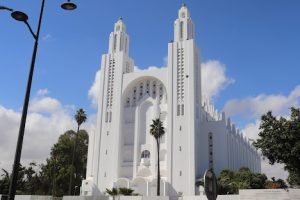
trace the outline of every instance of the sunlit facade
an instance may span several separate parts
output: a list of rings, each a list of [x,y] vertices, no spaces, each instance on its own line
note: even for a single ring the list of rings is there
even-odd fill
[[[213,168],[217,175],[224,169],[236,170],[244,166],[249,167],[254,172],[260,172],[260,159],[259,155],[244,137],[226,117],[224,113],[217,112],[209,100],[202,97],[201,88],[201,63],[200,52],[195,41],[195,28],[187,8],[184,4],[180,9],[174,24],[174,39],[168,45],[168,64],[167,68],[134,71],[134,60],[129,57],[129,40],[124,22],[121,18],[115,23],[114,30],[110,35],[108,53],[102,56],[99,100],[98,105],[97,128],[90,136],[86,180],[82,182],[81,194],[86,196],[102,194],[106,188],[119,187],[130,187],[140,194],[150,196],[156,194],[157,160],[157,150],[155,140],[149,133],[152,120],[159,117],[163,122],[166,132],[161,141],[160,155],[161,195],[175,196],[179,194],[184,195],[197,195],[199,190],[196,185],[197,181],[202,178],[206,169]]]

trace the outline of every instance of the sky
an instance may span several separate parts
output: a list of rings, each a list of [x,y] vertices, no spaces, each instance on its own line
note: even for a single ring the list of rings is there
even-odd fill
[[[89,121],[84,125],[87,130],[93,130],[95,126],[96,105],[101,55],[108,52],[108,37],[119,17],[123,18],[130,38],[129,53],[134,60],[136,68],[145,69],[150,66],[161,67],[166,66],[167,44],[173,37],[173,23],[183,2],[179,0],[150,1],[132,0],[127,1],[115,0],[103,0],[75,1],[78,7],[76,11],[64,11],[59,7],[63,0],[46,1],[45,9],[33,81],[29,111],[26,127],[21,162],[26,163],[31,161],[44,162],[49,155],[50,149],[60,135],[69,129],[77,129],[73,116],[78,108],[85,108]],[[300,94],[299,76],[300,72],[300,1],[294,0],[287,1],[283,0],[254,0],[250,1],[242,0],[185,0],[196,28],[196,43],[201,50],[202,68],[202,88],[206,96],[212,99],[217,109],[225,112],[245,135],[252,139],[257,139],[260,116],[270,110],[277,116],[288,116],[290,106],[299,106]],[[10,169],[12,165],[29,68],[34,41],[30,33],[25,25],[12,19],[9,12],[0,10],[0,158],[0,168]],[[0,0],[0,4],[27,13],[30,25],[36,30],[40,5],[40,1],[28,0]],[[269,166],[266,160],[262,160],[262,170],[270,177],[286,178],[287,173],[282,170],[282,165]]]

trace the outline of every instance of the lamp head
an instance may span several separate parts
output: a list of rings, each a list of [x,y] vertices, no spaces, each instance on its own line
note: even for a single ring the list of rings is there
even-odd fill
[[[11,14],[11,15],[15,20],[25,22],[28,20],[28,16],[24,13],[20,11],[13,11]]]
[[[71,2],[69,1],[71,0],[68,0],[68,2],[63,3],[61,6],[62,9],[67,10],[73,10],[77,8],[77,5]]]

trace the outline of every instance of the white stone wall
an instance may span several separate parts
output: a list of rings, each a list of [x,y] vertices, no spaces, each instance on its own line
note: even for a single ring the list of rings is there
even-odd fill
[[[36,195],[16,195],[15,198],[15,200],[52,200],[53,198],[52,196],[48,196]]]

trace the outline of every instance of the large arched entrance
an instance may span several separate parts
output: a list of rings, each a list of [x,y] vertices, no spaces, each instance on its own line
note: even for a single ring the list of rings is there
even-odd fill
[[[142,176],[146,178],[154,178],[153,175],[155,175],[157,167],[156,146],[154,139],[150,134],[150,125],[153,119],[160,117],[166,128],[167,122],[167,94],[165,85],[159,80],[156,78],[147,76],[145,77],[141,77],[132,81],[126,88],[123,93],[122,100],[122,115],[121,117],[122,125],[120,141],[120,149],[119,176],[132,179],[138,176]],[[142,156],[144,152],[149,152],[149,157],[145,158]],[[162,140],[162,144],[166,142],[166,133]],[[166,161],[166,156],[164,156],[162,162]],[[162,149],[162,151],[166,151],[166,149]]]

